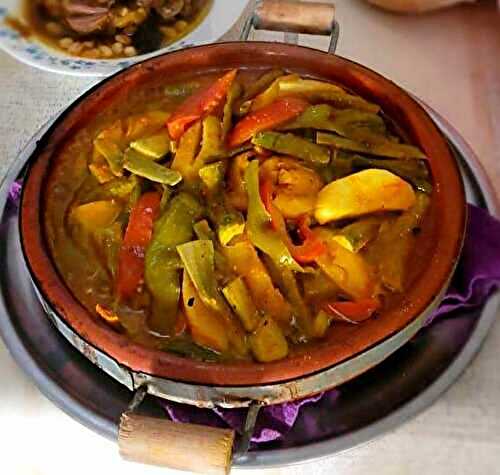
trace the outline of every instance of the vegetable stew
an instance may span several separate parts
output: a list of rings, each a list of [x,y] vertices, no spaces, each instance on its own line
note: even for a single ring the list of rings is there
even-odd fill
[[[141,88],[82,128],[58,153],[47,190],[45,214],[47,240],[59,271],[74,295],[104,324],[145,346],[207,361],[252,360],[267,362],[278,360],[335,332],[338,325],[361,325],[398,300],[412,282],[415,242],[426,221],[426,213],[431,203],[432,181],[423,151],[412,145],[377,106],[338,85],[281,71],[230,70]]]

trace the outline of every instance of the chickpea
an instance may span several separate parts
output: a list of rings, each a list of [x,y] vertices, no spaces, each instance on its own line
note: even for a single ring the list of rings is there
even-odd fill
[[[137,51],[135,47],[131,46],[128,46],[124,48],[124,52],[125,56],[129,57],[137,55]]]
[[[115,36],[115,40],[123,45],[125,45],[127,46],[131,44],[131,39],[127,36],[123,34],[119,34]]]
[[[111,48],[109,46],[105,45],[101,45],[100,47],[99,45],[99,50],[103,58],[110,58],[113,56],[113,52]]]
[[[65,31],[63,26],[61,24],[54,22],[48,22],[46,25],[46,31],[50,34],[54,36],[58,37],[63,35]]]
[[[68,52],[72,54],[77,55],[83,50],[83,44],[75,41],[71,45],[68,49]]]
[[[101,57],[101,53],[98,48],[94,48],[86,51],[85,51],[84,55],[89,58],[94,59],[98,59]]]
[[[176,22],[174,26],[175,26],[175,30],[180,33],[184,31],[188,27],[189,23],[183,20],[180,20]]]
[[[95,44],[95,42],[91,40],[87,40],[89,41],[85,41],[81,44],[83,44],[84,48],[90,49],[94,48]]]
[[[161,27],[161,31],[167,40],[171,40],[177,37],[178,33],[176,29],[173,27],[165,26],[167,27]]]
[[[69,37],[66,37],[59,40],[59,46],[64,49],[68,49],[73,43],[74,41],[73,39]]]
[[[119,42],[115,42],[112,46],[111,48],[113,52],[115,55],[119,55],[123,54],[124,46],[123,44]]]

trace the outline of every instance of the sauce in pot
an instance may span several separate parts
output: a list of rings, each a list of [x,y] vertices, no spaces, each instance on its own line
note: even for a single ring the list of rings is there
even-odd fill
[[[75,134],[58,155],[50,178],[45,207],[46,233],[54,261],[71,291],[98,318],[142,345],[205,360],[254,359],[261,362],[274,361],[335,331],[336,325],[357,325],[381,312],[399,298],[410,283],[417,236],[425,226],[432,186],[425,155],[396,133],[396,128],[383,117],[378,106],[333,84],[275,70],[265,72],[232,70],[138,89],[123,103],[111,107]]]

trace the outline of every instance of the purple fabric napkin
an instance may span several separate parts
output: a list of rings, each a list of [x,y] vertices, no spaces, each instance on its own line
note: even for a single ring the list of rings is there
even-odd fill
[[[463,252],[452,282],[440,306],[428,320],[426,325],[451,314],[458,309],[470,309],[482,306],[494,290],[500,287],[500,221],[492,217],[484,210],[473,205],[468,205],[469,216]],[[299,414],[301,407],[327,399],[331,408],[343,390],[339,387],[319,395],[292,402],[265,407],[260,411],[252,439],[254,444],[286,439],[287,434],[293,426]],[[241,434],[246,416],[247,409],[203,409],[159,399],[158,401],[165,409],[172,420],[179,422],[188,422],[217,427],[229,427]],[[22,183],[14,182],[9,191],[10,204],[17,206],[19,201]]]
[[[456,273],[442,303],[426,323],[427,326],[437,319],[451,314],[455,310],[465,308],[469,309],[482,306],[494,290],[500,287],[500,222],[482,209],[468,204],[469,217],[463,251]],[[327,397],[332,407],[343,389],[337,388],[317,396],[283,404],[264,407],[259,414],[251,442],[258,444],[278,440],[284,440],[297,419],[301,407],[307,404],[313,404]],[[241,434],[246,415],[246,409],[202,409],[187,405],[170,402],[161,399],[160,403],[166,410],[172,420],[180,422],[188,422],[217,427],[229,427]]]

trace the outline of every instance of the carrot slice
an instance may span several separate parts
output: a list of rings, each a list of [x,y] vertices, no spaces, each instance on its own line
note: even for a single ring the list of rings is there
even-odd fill
[[[229,135],[227,143],[228,147],[233,148],[241,145],[252,138],[256,133],[274,128],[292,120],[301,114],[310,105],[306,101],[300,98],[292,97],[286,97],[277,100],[269,105],[247,115],[242,120],[238,122]]]
[[[197,121],[208,115],[220,106],[225,99],[234,80],[237,73],[237,69],[233,69],[209,86],[195,93],[186,99],[169,118],[167,121],[167,127],[171,138],[177,141],[192,124]]]
[[[116,292],[119,298],[126,299],[132,297],[144,280],[144,262],[145,250],[151,239],[153,232],[153,227],[154,221],[159,214],[161,197],[160,193],[156,192],[148,192],[143,195],[132,209],[122,245],[120,250],[118,262],[118,270],[116,286]]]
[[[338,320],[342,321],[346,321],[350,323],[359,323],[371,317],[380,306],[379,300],[371,298],[354,301],[342,301],[327,303],[323,304],[323,309]]]

